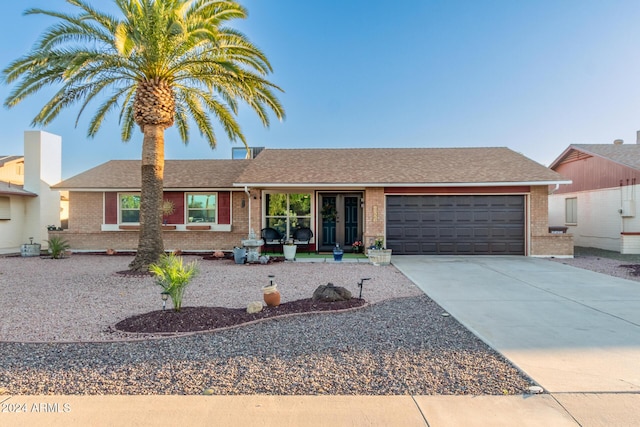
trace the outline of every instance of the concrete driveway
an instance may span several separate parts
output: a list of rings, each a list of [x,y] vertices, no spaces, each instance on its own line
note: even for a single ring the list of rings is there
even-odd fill
[[[448,312],[491,346],[501,353],[551,393],[640,393],[640,283],[612,277],[546,260],[523,257],[397,256],[392,259],[394,265]],[[640,395],[635,394],[635,403],[640,403]]]

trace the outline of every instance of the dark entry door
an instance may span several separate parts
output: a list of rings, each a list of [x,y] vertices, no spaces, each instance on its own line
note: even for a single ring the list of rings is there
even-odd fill
[[[525,255],[525,228],[524,195],[453,195],[431,196],[405,195],[407,196],[387,196],[386,213],[387,246],[396,254],[429,254],[490,255]]]
[[[319,251],[330,251],[338,244],[347,251],[351,251],[351,244],[357,240],[361,240],[361,219],[362,215],[360,201],[362,193],[322,193],[319,197],[319,212],[318,216],[320,225],[319,230]]]

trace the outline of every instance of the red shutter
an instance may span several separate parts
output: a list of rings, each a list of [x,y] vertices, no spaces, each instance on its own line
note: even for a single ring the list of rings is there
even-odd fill
[[[231,224],[231,192],[218,192],[218,224]]]
[[[174,208],[174,212],[169,215],[163,216],[163,222],[165,221],[169,224],[185,224],[185,217],[184,219],[185,211],[185,201],[184,192],[163,192],[163,200],[169,201],[173,202]]]
[[[105,224],[118,224],[118,196],[117,192],[104,192],[104,214]]]

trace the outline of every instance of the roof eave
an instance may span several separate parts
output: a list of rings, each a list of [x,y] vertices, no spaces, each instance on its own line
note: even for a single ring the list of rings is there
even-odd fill
[[[576,149],[577,151],[577,148],[571,145],[565,149],[549,166],[549,170],[550,169],[554,170],[555,167],[559,165],[572,149]]]
[[[137,192],[141,191],[141,187],[81,187],[53,186],[50,188],[60,191],[89,192]],[[241,191],[238,188],[226,186],[208,187],[168,187],[164,186],[164,191],[183,191],[188,192],[211,191]]]
[[[369,187],[470,187],[493,187],[516,186],[531,186],[571,184],[572,180],[563,180],[535,181],[490,182],[449,182],[427,183],[420,182],[416,183],[364,183],[360,182],[348,183],[256,183],[234,183],[233,185],[237,187],[247,187],[292,188],[305,188],[309,187],[316,188]]]
[[[15,196],[34,197],[38,197],[38,195],[34,193],[26,191],[16,191],[0,190],[0,195],[6,196],[6,195],[11,196]]]

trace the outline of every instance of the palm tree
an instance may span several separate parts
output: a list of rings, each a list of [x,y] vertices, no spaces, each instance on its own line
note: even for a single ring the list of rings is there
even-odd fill
[[[247,10],[233,0],[113,0],[123,15],[120,19],[96,10],[84,0],[66,0],[77,14],[36,9],[26,10],[27,15],[39,14],[57,18],[58,22],[47,29],[29,53],[13,62],[3,70],[3,78],[8,84],[20,79],[4,103],[10,108],[46,87],[60,87],[33,120],[32,125],[48,125],[65,107],[79,103],[78,120],[89,103],[101,96],[107,98],[98,107],[89,124],[88,136],[93,137],[99,130],[107,114],[118,109],[123,141],[129,141],[136,123],[143,132],[140,231],[137,255],[129,267],[133,270],[147,270],[149,264],[156,262],[164,250],[161,231],[164,158],[164,131],[175,123],[183,142],[187,143],[190,123],[194,123],[213,149],[217,140],[209,113],[213,115],[221,125],[229,139],[247,144],[236,119],[239,102],[244,102],[252,108],[265,126],[269,126],[269,110],[282,120],[285,112],[273,92],[280,89],[265,78],[272,70],[265,55],[239,31],[223,26],[228,20],[247,17]]]

